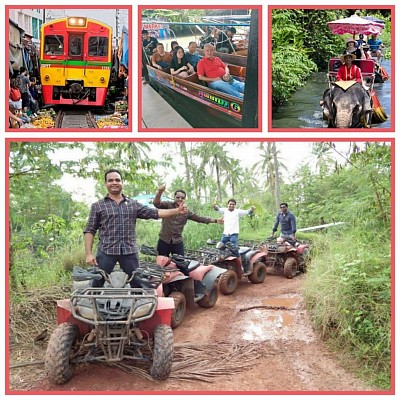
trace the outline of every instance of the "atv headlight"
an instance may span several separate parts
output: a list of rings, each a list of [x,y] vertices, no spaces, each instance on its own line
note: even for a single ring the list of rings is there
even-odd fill
[[[138,302],[135,306],[135,309],[132,315],[132,319],[135,319],[143,317],[148,314],[150,314],[154,305],[154,303],[152,302],[145,302],[147,303],[138,304]]]

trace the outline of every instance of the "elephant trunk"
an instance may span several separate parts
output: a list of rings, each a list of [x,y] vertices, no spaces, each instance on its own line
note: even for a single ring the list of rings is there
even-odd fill
[[[353,124],[353,115],[351,110],[347,109],[342,109],[337,111],[336,120],[336,127],[339,128],[351,128]]]

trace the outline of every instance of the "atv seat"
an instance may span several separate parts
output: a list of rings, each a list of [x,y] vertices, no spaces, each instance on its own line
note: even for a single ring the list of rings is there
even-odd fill
[[[251,250],[251,247],[239,247],[239,254],[241,255],[245,254]]]
[[[182,257],[173,257],[173,261],[174,261],[177,267],[181,269],[181,268],[186,270],[187,272],[191,272],[197,268],[200,264],[200,262],[196,260],[187,259]]]

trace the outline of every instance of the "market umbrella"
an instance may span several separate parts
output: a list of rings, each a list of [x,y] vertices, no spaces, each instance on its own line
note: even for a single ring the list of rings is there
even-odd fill
[[[360,17],[356,15],[352,15],[351,17],[341,19],[334,21],[328,22],[327,24],[332,32],[332,33],[341,35],[348,33],[353,34],[353,39],[356,34],[365,34],[363,35],[379,34],[385,26],[383,24],[366,19]]]

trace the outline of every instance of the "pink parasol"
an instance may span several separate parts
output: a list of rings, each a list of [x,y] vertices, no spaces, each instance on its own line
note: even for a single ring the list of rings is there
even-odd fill
[[[348,33],[353,34],[353,38],[357,34],[365,34],[363,35],[377,34],[381,33],[382,29],[384,28],[384,24],[365,19],[360,17],[356,15],[352,15],[351,17],[341,19],[334,21],[328,22],[327,24],[332,32],[332,33],[341,35]]]

